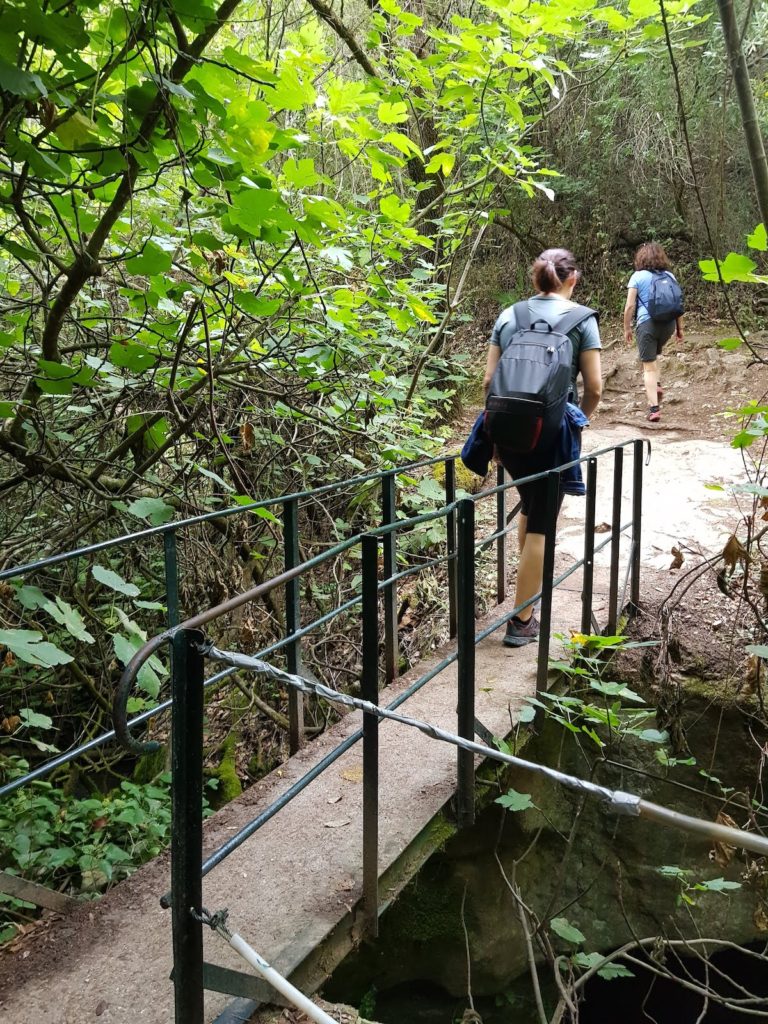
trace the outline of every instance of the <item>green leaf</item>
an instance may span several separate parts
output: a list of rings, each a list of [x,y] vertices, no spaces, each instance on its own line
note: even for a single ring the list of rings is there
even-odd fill
[[[168,272],[172,266],[172,254],[149,240],[140,255],[126,261],[125,266],[128,273],[143,276],[149,276]]]
[[[746,240],[749,247],[763,252],[768,249],[768,235],[765,224],[760,223],[750,235],[748,235]]]
[[[586,938],[580,930],[571,924],[567,919],[561,917],[550,920],[550,928],[559,936],[570,943],[577,945],[585,942]]]
[[[24,585],[17,592],[17,598],[22,606],[29,610],[43,609],[59,624],[64,626],[71,635],[77,639],[90,644],[95,642],[94,637],[86,630],[84,620],[79,612],[58,595],[54,600],[43,593],[38,587],[30,585]]]
[[[115,572],[99,565],[92,566],[91,572],[95,579],[112,590],[130,597],[138,597],[140,594],[140,589],[134,584],[128,582]]]
[[[288,181],[297,188],[311,186],[320,181],[320,176],[316,173],[313,158],[305,158],[298,160],[287,160],[283,166],[283,173]]]
[[[32,100],[47,96],[46,87],[38,75],[19,69],[0,58],[0,90],[25,99]]]
[[[19,716],[26,727],[31,728],[36,728],[49,729],[53,728],[53,721],[49,716],[36,712],[29,708],[22,708],[19,712]]]
[[[0,630],[0,646],[6,647],[17,657],[22,661],[36,666],[48,668],[58,665],[68,664],[74,658],[51,643],[42,641],[42,634],[35,631],[20,629],[9,630]]]
[[[379,121],[385,125],[402,123],[408,120],[408,109],[405,102],[384,102],[379,105],[377,114]]]
[[[126,344],[121,342],[115,342],[110,346],[108,359],[115,366],[132,370],[140,373],[155,366],[159,360],[157,355],[141,345],[133,343]]]
[[[521,708],[517,715],[517,721],[521,724],[526,724],[535,720],[536,710],[530,703]]]
[[[700,883],[701,888],[709,891],[720,892],[735,890],[742,888],[742,883],[733,881],[728,881],[720,877],[715,879],[705,881]]]
[[[587,954],[582,952],[578,952],[572,958],[572,962],[576,965],[588,969],[593,968],[604,962],[605,966],[598,969],[597,974],[606,980],[612,980],[618,977],[634,977],[634,974],[627,968],[620,964],[606,962],[606,958],[602,954],[595,952]]]
[[[665,731],[661,731],[654,729],[646,729],[637,733],[637,738],[646,742],[655,743],[665,743],[669,738],[669,734]]]
[[[745,650],[748,654],[752,654],[761,659],[768,659],[768,645],[759,645],[746,645]]]
[[[513,789],[509,789],[506,793],[494,800],[506,809],[515,812],[521,811],[535,807],[530,795],[518,792]]]
[[[717,269],[719,263],[720,272],[725,283],[730,283],[734,281],[750,282],[753,278],[753,273],[756,268],[756,263],[748,257],[731,251],[722,262],[711,260],[703,260],[699,262],[699,266],[703,273],[704,279],[710,281],[719,281]]]
[[[739,338],[727,338],[717,341],[717,346],[727,351],[732,351],[739,348],[742,344],[742,340]]]
[[[410,216],[410,205],[406,202],[401,203],[397,196],[393,193],[380,200],[379,207],[383,215],[388,219],[399,223],[403,223],[407,222]]]
[[[146,497],[135,500],[127,505],[126,512],[139,518],[148,520],[153,525],[161,525],[172,519],[175,513],[173,508],[165,503],[162,499],[154,497]]]
[[[442,152],[438,152],[429,160],[424,169],[426,174],[433,174],[439,172],[446,176],[450,174],[455,164],[455,155],[452,153]]]
[[[166,671],[157,657],[150,657],[141,667],[136,676],[139,686],[150,696],[154,698],[158,695],[161,683],[160,674]],[[144,642],[140,636],[128,636],[121,634],[113,634],[114,651],[117,657],[124,665],[128,664]]]

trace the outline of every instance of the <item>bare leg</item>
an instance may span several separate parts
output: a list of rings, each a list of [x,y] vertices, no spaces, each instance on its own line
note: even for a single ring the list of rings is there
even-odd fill
[[[522,553],[527,535],[527,515],[520,513],[518,520],[518,549],[520,553]]]
[[[515,607],[533,597],[541,591],[543,576],[543,569],[545,542],[544,534],[526,533],[518,564],[515,597]],[[518,618],[525,623],[529,620],[533,612],[533,604],[518,613]]]
[[[658,384],[657,377],[657,368],[656,361],[651,362],[642,362],[644,385],[648,406],[658,406],[658,401],[657,388]]]

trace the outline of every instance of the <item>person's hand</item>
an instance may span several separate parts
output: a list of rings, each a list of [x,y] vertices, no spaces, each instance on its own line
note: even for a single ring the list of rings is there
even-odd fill
[[[676,341],[678,345],[682,344],[684,338],[684,334],[682,329],[677,329],[676,334]]]
[[[625,330],[624,335],[624,339],[627,345],[632,345],[633,339],[633,333],[631,328]]]

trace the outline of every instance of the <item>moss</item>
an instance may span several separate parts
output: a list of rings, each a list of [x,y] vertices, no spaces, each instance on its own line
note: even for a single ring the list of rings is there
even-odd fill
[[[751,695],[738,692],[732,684],[727,684],[720,680],[709,680],[696,677],[687,677],[683,684],[683,689],[686,696],[703,698],[707,703],[726,708],[741,707],[753,703],[758,706],[757,698]]]
[[[242,785],[236,770],[236,754],[237,732],[233,731],[227,737],[222,746],[221,760],[218,766],[212,773],[212,777],[217,778],[219,783],[215,801],[217,807],[222,806],[234,799],[242,793]]]
[[[436,878],[430,881],[415,880],[387,914],[387,939],[389,943],[395,942],[399,945],[403,941],[421,943],[437,940],[443,943],[452,939],[463,941],[463,933],[460,912],[462,890],[455,879],[446,885],[444,878]]]
[[[167,768],[167,750],[164,744],[158,750],[142,755],[135,766],[133,774],[133,780],[138,784],[146,784],[151,782]]]
[[[475,493],[480,490],[483,482],[482,478],[468,470],[460,460],[456,460],[455,465],[457,489],[463,490],[469,493]],[[445,482],[445,463],[439,463],[432,471],[433,476],[437,482],[444,486]]]

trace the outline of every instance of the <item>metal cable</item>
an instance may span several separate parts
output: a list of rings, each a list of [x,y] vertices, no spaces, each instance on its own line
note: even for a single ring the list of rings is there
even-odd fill
[[[206,657],[262,675],[306,693],[417,729],[429,737],[445,742],[472,753],[544,776],[567,788],[600,799],[613,813],[635,817],[641,817],[763,855],[768,855],[768,838],[677,812],[620,790],[615,790],[566,774],[548,766],[529,761],[474,741],[465,739],[429,723],[402,715],[357,697],[335,691],[321,684],[281,670],[258,658],[240,653],[221,651],[210,642],[206,642],[200,646]]]

